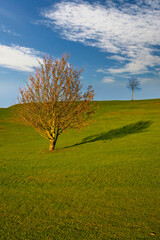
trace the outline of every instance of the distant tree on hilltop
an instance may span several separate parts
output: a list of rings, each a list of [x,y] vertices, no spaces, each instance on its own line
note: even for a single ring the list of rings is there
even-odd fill
[[[18,115],[20,119],[26,122],[34,128],[41,135],[46,138],[50,141],[49,149],[50,151],[54,150],[59,135],[69,128],[80,128],[87,125],[88,120],[90,120],[95,111],[95,105],[92,101],[94,96],[94,92],[90,85],[84,94],[82,90],[82,85],[80,80],[80,76],[83,69],[79,71],[72,66],[68,61],[69,55],[63,55],[61,59],[55,59],[55,61],[48,57],[43,57],[43,63],[39,63],[39,67],[35,68],[35,74],[29,76],[29,82],[24,90],[20,89],[20,96],[18,99],[19,103],[18,108]]]
[[[127,88],[132,91],[132,101],[133,99],[133,95],[134,91],[142,89],[138,86],[140,86],[140,83],[138,79],[133,77],[128,80]]]

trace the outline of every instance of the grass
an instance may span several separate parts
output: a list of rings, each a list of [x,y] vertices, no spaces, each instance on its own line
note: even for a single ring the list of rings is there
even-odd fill
[[[57,149],[52,153],[47,151],[49,143],[39,135],[31,128],[14,122],[11,117],[13,107],[5,109],[0,109],[0,173],[1,189],[0,212],[0,235],[2,240],[61,240],[65,239],[70,240],[94,239],[98,240],[115,239],[160,239],[160,187],[160,146],[160,99],[155,100],[132,101],[114,101],[100,102],[100,107],[95,117],[95,121],[93,125],[79,132],[71,130],[67,133],[62,134],[58,140]]]

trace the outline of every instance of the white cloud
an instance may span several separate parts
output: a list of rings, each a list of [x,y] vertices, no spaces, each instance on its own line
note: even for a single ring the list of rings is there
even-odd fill
[[[105,73],[105,74],[108,73],[108,69],[97,69],[96,72]]]
[[[35,49],[23,47],[15,45],[11,46],[4,45],[0,44],[0,66],[7,68],[14,69],[14,70],[30,72],[33,71],[33,67],[38,65],[38,61],[41,61],[41,59],[39,56],[38,58],[39,52],[34,50]]]
[[[153,54],[152,50],[152,46],[160,46],[160,0],[136,0],[134,4],[130,4],[123,0],[116,1],[107,0],[105,6],[97,3],[91,4],[85,1],[61,1],[55,4],[49,9],[43,11],[42,14],[45,22],[54,30],[59,30],[62,37],[68,40],[77,41],[89,46],[97,47],[103,51],[113,54],[113,59],[122,61],[127,60],[127,63],[120,68],[114,69],[109,69],[109,73],[124,73],[126,72],[140,74],[140,73],[149,72],[148,67],[154,67],[160,64],[160,57]]]
[[[102,83],[112,83],[116,81],[112,78],[108,77],[104,77],[102,80]]]
[[[143,49],[139,49],[135,50],[134,55],[132,58],[133,59],[122,68],[117,69],[113,69],[111,67],[108,71],[113,74],[116,73],[121,73],[128,72],[136,74],[145,73],[149,72],[148,66],[149,67],[155,67],[160,64],[160,57],[152,55],[152,53],[151,49],[147,48],[148,47],[143,47]]]
[[[122,61],[126,61],[128,59],[125,57],[123,57],[119,55],[115,55],[111,56],[108,56],[105,58],[115,60],[122,62]]]

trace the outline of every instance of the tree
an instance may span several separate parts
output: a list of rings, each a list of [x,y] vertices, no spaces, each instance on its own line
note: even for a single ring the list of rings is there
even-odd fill
[[[86,92],[83,92],[83,86],[80,80],[81,73],[83,69],[79,71],[72,66],[68,61],[69,55],[63,55],[61,59],[52,60],[52,58],[45,56],[43,57],[43,61],[41,64],[39,61],[39,66],[35,70],[34,75],[29,75],[29,82],[24,90],[20,89],[20,97],[18,97],[18,115],[20,119],[26,122],[30,125],[42,136],[50,140],[49,150],[51,151],[55,149],[56,143],[59,135],[69,128],[80,128],[86,125],[90,122],[91,118],[95,111],[95,105],[92,101],[94,96],[94,92],[91,86],[89,86]]]
[[[131,77],[128,81],[127,88],[132,91],[132,101],[133,99],[133,92],[136,90],[140,90],[140,86],[139,88],[140,84],[137,78],[132,77],[132,79]]]

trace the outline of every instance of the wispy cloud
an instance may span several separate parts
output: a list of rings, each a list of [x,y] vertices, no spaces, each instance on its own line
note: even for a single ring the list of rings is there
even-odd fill
[[[16,70],[20,71],[24,71],[29,72],[33,71],[34,66],[37,66],[39,60],[40,62],[41,60],[41,58],[39,56],[40,52],[33,50],[35,49],[29,48],[28,48],[16,45],[10,46],[0,44],[0,66],[7,68]]]
[[[54,30],[58,30],[62,37],[68,40],[81,42],[83,44],[95,47],[107,52],[113,54],[112,58],[116,60],[120,60],[122,64],[121,67],[108,69],[110,73],[114,74],[123,73],[130,73],[139,74],[148,72],[150,67],[154,67],[160,65],[160,58],[158,54],[155,55],[155,49],[153,50],[152,46],[160,46],[160,0],[134,0],[135,4],[128,3],[124,0],[112,1],[114,0],[107,0],[105,5],[97,3],[92,4],[86,1],[61,1],[51,6],[50,9],[46,9],[42,11],[42,15],[46,24]]]
[[[108,77],[104,77],[102,80],[102,83],[112,83],[116,81],[112,78]]]
[[[21,36],[21,35],[13,31],[9,28],[7,27],[3,24],[1,24],[0,27],[0,31],[14,36],[19,36],[17,37]]]
[[[105,58],[115,60],[122,62],[127,60],[127,58],[123,56],[117,55],[111,55],[113,56],[108,56]]]

